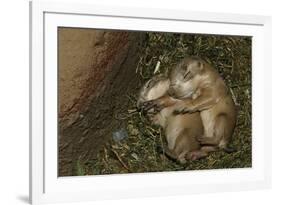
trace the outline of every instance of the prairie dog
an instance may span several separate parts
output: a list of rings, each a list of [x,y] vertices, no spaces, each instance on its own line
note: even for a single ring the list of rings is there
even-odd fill
[[[171,97],[167,102],[167,98],[160,98],[149,103],[149,107],[153,107],[159,110],[172,104],[177,104],[176,113],[178,114],[199,112],[204,126],[204,135],[198,139],[201,145],[206,146],[204,147],[204,152],[208,152],[215,151],[218,147],[228,152],[232,151],[228,146],[232,136],[236,122],[236,109],[232,98],[225,83],[216,70],[211,65],[199,58],[195,57],[186,57],[176,66],[172,69],[169,76],[170,82],[170,86],[168,92]],[[199,93],[194,97],[194,93]]]
[[[181,163],[186,163],[186,160],[189,159],[194,160],[199,158],[198,155],[193,155],[192,153],[200,149],[200,145],[196,138],[203,136],[203,125],[200,116],[199,112],[194,113],[190,114],[188,113],[180,115],[176,115],[173,113],[176,107],[176,103],[174,105],[165,107],[159,112],[155,114],[154,108],[148,109],[148,114],[153,124],[159,125],[164,129],[165,135],[168,145],[168,147],[164,147],[165,153],[172,158],[177,160]],[[145,85],[141,88],[138,101],[136,106],[140,107],[146,102],[157,99],[161,97],[171,98],[166,94],[170,86],[170,80],[162,75],[157,75],[145,83]],[[154,113],[152,117],[150,113]],[[204,156],[200,156],[200,158]]]

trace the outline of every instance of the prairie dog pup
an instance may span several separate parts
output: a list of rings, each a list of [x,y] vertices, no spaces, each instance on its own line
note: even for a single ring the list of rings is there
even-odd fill
[[[234,103],[226,85],[218,73],[211,65],[199,58],[195,57],[186,57],[176,66],[172,70],[169,77],[170,81],[170,87],[168,91],[169,95],[172,97],[168,103],[167,99],[161,98],[149,103],[151,107],[155,107],[159,110],[174,103],[178,104],[175,112],[179,114],[184,113],[193,113],[199,111],[204,127],[204,135],[198,139],[206,152],[215,151],[218,147],[228,152],[233,151],[227,146],[232,137],[236,121],[236,111]],[[199,93],[196,97],[192,97],[195,93]]]
[[[197,139],[203,135],[203,125],[200,116],[199,112],[194,113],[190,114],[188,113],[180,115],[174,115],[174,111],[176,107],[176,104],[163,108],[159,113],[153,114],[150,118],[153,124],[159,125],[164,129],[167,142],[169,146],[164,148],[165,153],[172,158],[177,160],[181,163],[185,163],[187,159],[196,160],[194,159],[200,158],[192,154],[194,152],[200,149],[200,145]],[[170,84],[170,80],[162,75],[157,75],[151,79],[141,88],[139,98],[137,104],[139,108],[146,102],[157,99],[161,97],[169,99],[170,97],[166,94],[169,88]],[[157,112],[157,109],[152,108],[147,110],[149,114]],[[201,154],[200,157],[204,157]]]

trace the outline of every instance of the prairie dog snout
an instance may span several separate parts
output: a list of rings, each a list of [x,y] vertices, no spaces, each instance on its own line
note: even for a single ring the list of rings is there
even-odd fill
[[[153,115],[150,119],[153,124],[158,124],[164,129],[167,142],[169,146],[164,148],[167,155],[177,160],[181,163],[185,163],[187,159],[196,159],[192,156],[192,152],[200,149],[200,145],[197,139],[203,135],[203,126],[199,112],[190,114],[188,113],[181,115],[175,115],[174,111],[177,107],[177,101],[174,101],[167,93],[170,86],[170,79],[158,74],[151,79],[141,88],[137,104],[139,108],[143,103],[161,98],[162,100],[166,100],[166,103],[170,105],[166,107],[159,112]],[[147,111],[149,112],[153,108],[152,108]]]

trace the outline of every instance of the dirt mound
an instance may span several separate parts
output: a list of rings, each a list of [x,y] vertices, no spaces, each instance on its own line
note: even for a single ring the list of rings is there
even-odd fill
[[[118,125],[118,121],[113,120],[113,116],[114,112],[120,112],[128,106],[128,99],[124,97],[126,93],[130,89],[136,89],[139,85],[135,71],[138,60],[138,47],[142,40],[144,35],[137,33],[88,29],[68,28],[59,28],[58,32],[59,52],[59,114],[59,160],[60,166],[59,175],[71,175],[72,171],[72,163],[78,159],[89,159],[93,158],[107,137],[112,133],[108,132]]]

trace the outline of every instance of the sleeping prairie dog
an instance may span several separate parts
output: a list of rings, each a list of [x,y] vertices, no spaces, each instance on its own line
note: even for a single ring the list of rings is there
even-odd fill
[[[175,115],[173,111],[177,108],[175,103],[174,105],[166,107],[159,112],[153,108],[147,110],[149,116],[153,124],[160,125],[164,130],[168,146],[164,148],[165,153],[172,158],[177,160],[181,163],[185,163],[188,158],[194,160],[198,158],[192,155],[192,152],[200,149],[200,145],[197,139],[203,135],[203,127],[199,112],[190,114],[189,113],[181,115]],[[138,101],[136,106],[141,107],[146,102],[157,99],[164,96],[167,98],[171,98],[166,94],[170,86],[170,80],[162,75],[157,75],[145,83],[145,85],[141,88]],[[201,154],[200,157],[204,157]]]
[[[164,98],[162,97],[148,103],[147,104],[149,108],[160,110],[173,104],[177,105],[176,111],[175,113],[179,114],[199,112],[204,126],[204,135],[198,138],[200,142],[204,149],[204,153],[214,151],[220,148],[228,152],[234,151],[228,147],[228,145],[232,137],[236,121],[236,109],[231,95],[225,83],[216,70],[209,64],[203,60],[197,57],[186,57],[177,65],[172,69],[169,76],[170,82],[170,86],[168,91],[170,98]],[[197,92],[197,96],[193,95]]]

